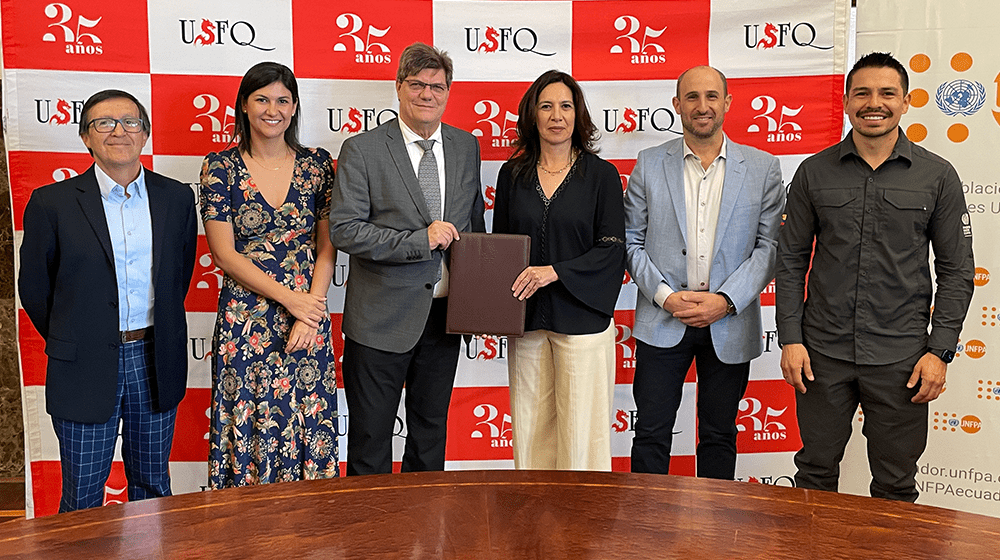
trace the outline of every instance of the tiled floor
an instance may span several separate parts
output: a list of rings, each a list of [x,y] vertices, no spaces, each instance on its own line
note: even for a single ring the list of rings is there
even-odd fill
[[[0,478],[0,523],[14,519],[23,519],[25,515],[25,490],[23,478]]]

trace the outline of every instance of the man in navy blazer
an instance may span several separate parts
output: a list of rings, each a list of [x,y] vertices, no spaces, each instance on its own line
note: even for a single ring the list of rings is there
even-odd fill
[[[21,305],[44,340],[47,357],[46,406],[59,440],[62,475],[61,512],[102,505],[120,423],[129,501],[171,494],[168,466],[177,406],[185,394],[187,371],[185,298],[194,266],[197,230],[193,191],[188,186],[144,169],[138,159],[150,133],[147,111],[133,95],[117,90],[105,90],[91,96],[83,106],[79,134],[96,162],[84,174],[34,190],[24,211],[18,287]]]
[[[731,103],[724,74],[713,68],[699,65],[679,75],[673,106],[683,125],[683,137],[640,152],[625,195],[626,245],[630,272],[639,289],[635,311],[636,367],[633,389],[637,413],[631,460],[632,472],[668,473],[673,429],[687,371],[696,357],[698,389],[698,423],[697,476],[732,480],[735,474],[737,429],[734,420],[749,378],[749,362],[762,353],[762,331],[759,295],[773,277],[777,233],[784,196],[778,159],[768,153],[727,140],[721,128]]]

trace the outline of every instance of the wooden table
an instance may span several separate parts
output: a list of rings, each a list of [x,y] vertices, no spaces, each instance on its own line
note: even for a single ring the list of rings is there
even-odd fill
[[[190,494],[0,524],[0,558],[61,558],[90,560],[152,558],[186,559],[261,558],[442,558],[551,559],[740,558],[824,560],[831,559],[983,559],[1000,557],[1000,519],[931,507],[791,488],[670,476],[579,472],[461,471],[374,476],[281,484]]]

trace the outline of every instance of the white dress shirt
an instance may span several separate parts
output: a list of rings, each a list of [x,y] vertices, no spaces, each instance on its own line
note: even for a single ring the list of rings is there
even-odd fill
[[[432,150],[437,164],[438,172],[441,204],[440,213],[443,219],[445,212],[445,158],[440,123],[428,140],[435,140]],[[419,165],[425,151],[415,142],[425,139],[407,127],[402,119],[397,119],[400,126],[401,131],[413,169],[415,177],[419,175]],[[441,279],[434,285],[433,298],[444,297],[448,295],[449,279],[446,263],[442,258],[441,267]]]
[[[686,256],[688,289],[692,291],[709,291],[711,267],[714,251],[716,233],[726,170],[726,154],[727,140],[724,135],[720,153],[706,170],[703,166],[701,158],[694,153],[685,142],[683,146],[684,159],[683,170],[685,192],[687,256]],[[653,299],[660,306],[673,291],[666,283],[661,283]]]

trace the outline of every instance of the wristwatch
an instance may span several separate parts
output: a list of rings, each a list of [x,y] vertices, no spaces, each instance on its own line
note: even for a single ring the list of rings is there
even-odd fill
[[[727,303],[726,314],[729,315],[735,315],[737,310],[735,306],[732,301],[728,295],[722,292],[718,292],[718,295],[721,295],[725,299]]]
[[[928,348],[928,352],[936,356],[940,359],[947,364],[951,363],[955,357],[955,352],[951,350],[929,349]]]

